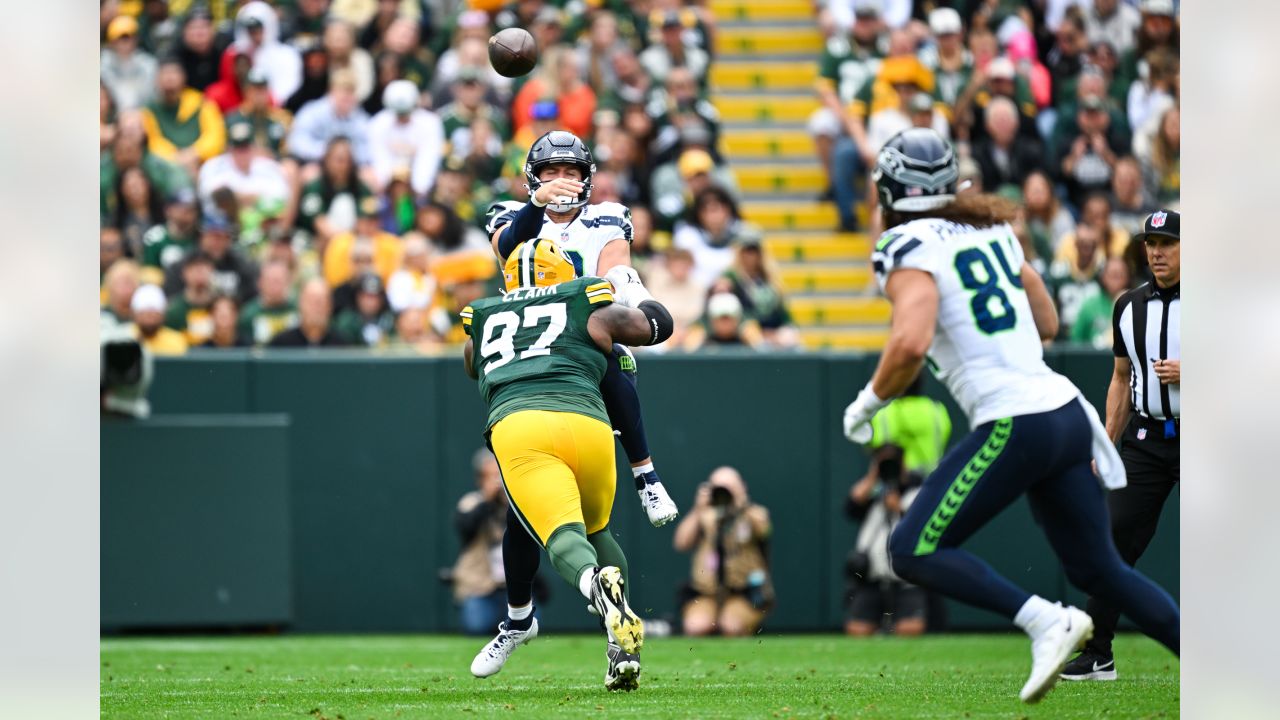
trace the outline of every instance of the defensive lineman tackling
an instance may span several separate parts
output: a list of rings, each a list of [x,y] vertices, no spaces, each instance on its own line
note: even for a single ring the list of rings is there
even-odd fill
[[[630,262],[631,223],[628,209],[611,201],[588,206],[595,166],[590,152],[580,138],[566,131],[552,131],[534,141],[524,167],[530,193],[530,203],[502,202],[491,207],[487,226],[495,253],[506,263],[519,244],[531,239],[552,239],[571,261],[578,276],[601,276],[613,283],[613,299],[620,305],[638,309],[648,318],[653,338],[671,335],[671,316],[644,288]],[[633,471],[636,489],[651,523],[658,527],[675,519],[679,512],[657,476],[647,445],[635,382],[635,360],[623,344],[614,344],[600,388],[610,423],[619,434]],[[499,627],[498,635],[479,652],[472,664],[472,673],[482,678],[499,672],[515,648],[537,636],[537,621],[532,616],[532,584],[539,562],[539,547],[510,513],[502,547],[508,599],[508,616]]]
[[[877,278],[894,307],[890,337],[872,380],[845,411],[844,431],[853,442],[866,443],[872,436],[870,421],[876,411],[905,389],[927,360],[968,416],[974,430],[943,458],[894,532],[889,545],[894,570],[903,579],[1008,617],[1031,636],[1033,667],[1019,697],[1027,703],[1037,702],[1052,688],[1068,656],[1092,634],[1093,621],[1085,612],[1026,593],[959,545],[1023,493],[1074,585],[1121,608],[1144,632],[1177,653],[1179,649],[1179,611],[1171,596],[1122,561],[1112,541],[1100,480],[1111,488],[1125,485],[1124,469],[1096,414],[1071,381],[1049,369],[1043,361],[1041,339],[1055,336],[1057,315],[1041,279],[1026,262],[1007,220],[1010,214],[1000,199],[983,195],[956,196],[957,163],[948,143],[933,130],[912,128],[895,135],[881,150],[874,175],[887,230],[878,241],[872,261]],[[1090,468],[1096,457],[1098,476]]]

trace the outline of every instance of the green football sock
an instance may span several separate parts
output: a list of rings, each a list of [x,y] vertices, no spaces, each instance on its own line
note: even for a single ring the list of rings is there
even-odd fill
[[[616,566],[621,570],[625,595],[629,598],[630,583],[628,562],[626,557],[609,528],[607,526],[600,531],[586,536],[594,548],[600,566]]]
[[[571,587],[578,588],[578,580],[584,570],[598,565],[596,551],[588,540],[584,525],[580,523],[572,523],[561,526],[553,531],[545,546],[554,568]]]

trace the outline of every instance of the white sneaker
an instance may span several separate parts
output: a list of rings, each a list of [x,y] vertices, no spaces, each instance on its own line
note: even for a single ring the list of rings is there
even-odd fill
[[[599,569],[592,581],[591,588],[591,602],[598,614],[602,618],[610,640],[620,646],[623,651],[633,654],[638,653],[643,644],[644,629],[642,621],[631,609],[626,602],[620,568],[608,566]]]
[[[1021,700],[1028,704],[1039,702],[1054,686],[1069,657],[1093,636],[1093,621],[1087,613],[1071,606],[1063,608],[1059,602],[1057,617],[1045,621],[1032,635],[1032,654],[1033,664],[1030,676],[1020,693]]]
[[[608,665],[605,677],[605,688],[610,691],[620,690],[629,692],[639,687],[638,681],[641,669],[639,655],[624,652],[621,647],[610,641],[607,646],[607,653]]]
[[[499,633],[475,657],[471,665],[471,673],[478,678],[489,677],[499,672],[517,647],[535,639],[538,634],[538,621],[534,617],[528,630],[519,630],[509,629],[505,618],[499,626]]]
[[[645,485],[638,493],[641,503],[644,508],[650,522],[655,527],[660,527],[676,519],[679,515],[679,511],[675,503],[669,496],[661,482],[652,482]]]

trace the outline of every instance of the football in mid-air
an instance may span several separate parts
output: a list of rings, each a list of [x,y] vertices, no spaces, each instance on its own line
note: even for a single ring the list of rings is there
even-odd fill
[[[489,39],[488,48],[489,58],[494,69],[503,76],[513,78],[525,75],[533,69],[537,62],[539,53],[536,43],[532,35],[522,28],[513,27],[498,32]]]

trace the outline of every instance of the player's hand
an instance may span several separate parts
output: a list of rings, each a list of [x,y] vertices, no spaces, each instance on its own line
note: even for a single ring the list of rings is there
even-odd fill
[[[1169,385],[1175,385],[1180,384],[1180,360],[1174,359],[1166,359],[1164,360],[1156,360],[1154,364],[1154,372],[1160,380],[1162,384]]]
[[[845,436],[852,442],[862,445],[870,441],[873,435],[870,419],[874,413],[866,413],[860,405],[860,401],[856,400],[845,409],[843,421],[843,428]]]
[[[858,444],[865,444],[873,438],[873,432],[870,422],[878,410],[888,403],[879,398],[871,389],[869,385],[862,390],[854,401],[846,408],[843,419],[843,428],[845,436],[851,441]]]
[[[559,204],[562,198],[568,198],[568,202],[576,200],[585,187],[582,182],[568,178],[562,177],[545,182],[532,194],[538,205]]]

